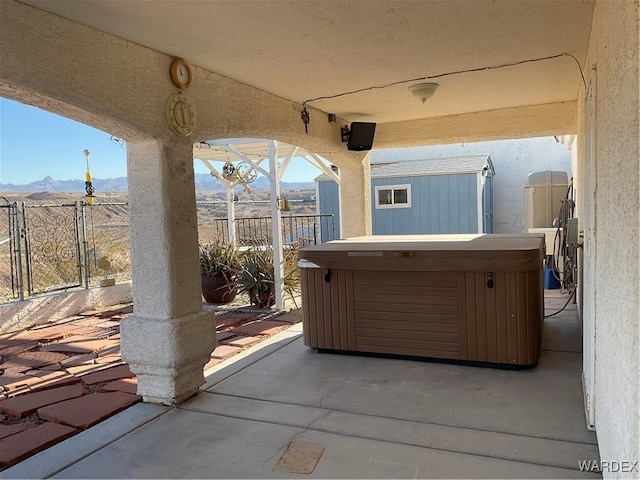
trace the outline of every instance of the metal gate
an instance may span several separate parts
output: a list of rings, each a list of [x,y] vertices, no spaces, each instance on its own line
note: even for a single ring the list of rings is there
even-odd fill
[[[17,283],[18,276],[16,270],[14,251],[15,227],[14,229],[13,217],[14,210],[10,202],[3,197],[0,197],[4,203],[0,203],[0,302],[9,299],[15,299],[19,297],[19,286]]]
[[[81,241],[79,232],[78,211],[78,204],[53,204],[27,205],[23,203],[22,210],[24,250],[30,254],[25,256],[26,262],[26,281],[27,293],[30,295],[82,286],[82,266],[80,247]]]

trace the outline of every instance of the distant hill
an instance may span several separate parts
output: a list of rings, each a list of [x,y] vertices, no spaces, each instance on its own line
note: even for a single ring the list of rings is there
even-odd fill
[[[49,176],[41,180],[27,184],[6,184],[0,183],[0,191],[23,192],[85,192],[85,184],[84,180],[56,180]],[[119,178],[103,179],[93,178],[93,184],[97,192],[127,192],[127,177],[117,177]],[[217,179],[208,174],[195,174],[196,191],[223,191],[224,188]],[[281,182],[281,190],[292,190],[314,188],[314,182]],[[250,185],[253,190],[267,190],[271,187],[269,181],[265,176],[260,176],[257,180]]]
[[[49,176],[41,180],[27,184],[6,184],[0,183],[0,190],[18,192],[85,192],[85,184],[84,180],[56,180]],[[127,181],[126,176],[112,179],[93,179],[93,184],[97,191],[127,192]]]

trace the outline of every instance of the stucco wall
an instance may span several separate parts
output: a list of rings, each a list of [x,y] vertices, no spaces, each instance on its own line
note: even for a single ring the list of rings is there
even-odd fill
[[[639,203],[639,137],[638,4],[634,1],[599,1],[595,8],[588,65],[596,64],[597,70],[596,107],[596,220],[597,238],[596,261],[596,359],[595,409],[597,434],[602,461],[636,461],[640,459],[639,425],[640,421],[639,323],[640,311],[639,268],[640,252],[638,239],[640,234]],[[638,478],[636,473],[604,472],[606,477]]]
[[[392,148],[416,145],[437,145],[464,142],[496,140],[503,140],[515,138],[524,138],[576,133],[576,122],[577,102],[567,102],[539,105],[532,105],[471,113],[381,124],[377,127],[374,148]]]
[[[566,145],[556,143],[553,137],[539,137],[539,138],[469,143],[423,147],[413,147],[397,149],[374,150],[371,154],[372,163],[378,160],[394,160],[481,154],[489,154],[495,169],[494,184],[494,221],[495,233],[522,233],[524,219],[524,189],[529,173],[536,171],[553,170],[566,171],[571,179],[571,154]]]

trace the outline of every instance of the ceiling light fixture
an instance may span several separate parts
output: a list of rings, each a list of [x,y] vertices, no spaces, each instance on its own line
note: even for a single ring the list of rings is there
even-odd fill
[[[411,93],[423,103],[433,95],[440,84],[434,83],[420,83],[418,84],[410,85],[408,88]]]

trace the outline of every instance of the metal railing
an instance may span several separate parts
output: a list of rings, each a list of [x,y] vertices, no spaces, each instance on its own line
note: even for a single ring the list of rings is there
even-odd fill
[[[131,279],[131,266],[129,220],[129,208],[127,203],[122,202],[98,203],[85,208],[82,223],[85,229],[84,240],[84,248],[87,267],[85,271],[86,277],[85,284],[91,286],[95,285],[103,278],[107,277],[114,278],[119,281]],[[104,259],[108,260],[105,265]]]
[[[334,232],[333,215],[282,215],[282,220],[283,240],[284,244],[296,244],[300,246],[313,245],[321,243],[322,231],[327,239],[329,232]],[[272,230],[271,217],[260,217],[256,218],[242,218],[236,219],[237,243],[245,245],[252,245],[258,242],[272,243]]]
[[[55,204],[33,204],[25,202],[10,202],[0,195],[0,303],[54,291],[82,288],[98,285],[101,279],[108,277],[121,281],[131,279],[131,263],[129,241],[129,212],[127,203],[95,203],[90,205],[83,201]],[[293,204],[291,214],[282,216],[283,242],[295,248],[319,243],[333,236],[335,229],[333,215],[292,214],[296,211],[301,212],[313,211],[312,205]],[[269,202],[239,202],[236,211],[241,214],[235,220],[237,243],[244,246],[272,245],[272,217],[255,214],[269,210]],[[223,202],[197,202],[198,236],[201,243],[228,242],[227,206]]]
[[[13,217],[14,211],[9,201],[3,197],[0,197],[3,203],[0,203],[0,300],[7,298],[17,298],[18,291],[22,287],[17,284],[18,280],[16,269],[14,253],[14,244],[16,236]]]
[[[11,203],[5,200],[0,206],[0,303],[49,292],[97,285],[102,278],[107,276],[125,280],[131,278],[129,243],[129,219],[127,203],[107,203],[90,205],[84,202],[53,204],[32,204],[24,202]],[[100,261],[108,258],[108,262]]]

